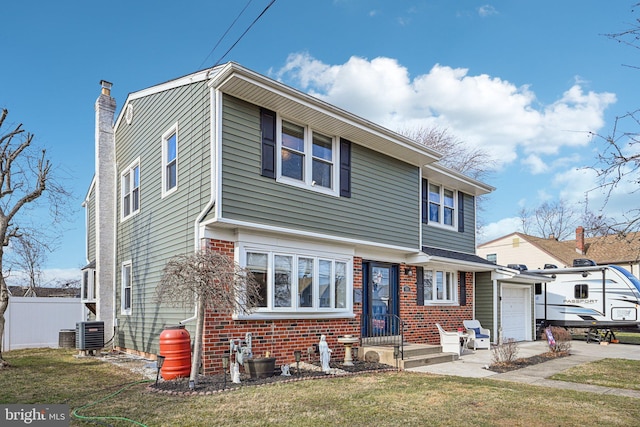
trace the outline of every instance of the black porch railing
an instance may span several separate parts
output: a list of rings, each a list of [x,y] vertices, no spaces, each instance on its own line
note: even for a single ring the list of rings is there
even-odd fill
[[[403,360],[404,348],[403,349],[404,339],[404,331],[405,323],[399,316],[392,314],[376,314],[374,315],[363,315],[361,319],[361,328],[362,342],[368,345],[378,345],[382,346],[391,345],[399,347],[398,359]]]

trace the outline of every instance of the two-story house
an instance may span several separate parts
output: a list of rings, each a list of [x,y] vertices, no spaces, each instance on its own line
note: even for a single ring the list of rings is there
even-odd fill
[[[476,197],[491,192],[494,188],[439,165],[440,154],[399,134],[234,63],[228,63],[129,94],[114,124],[115,104],[106,81],[96,104],[96,172],[84,204],[87,216],[87,263],[83,298],[105,324],[105,333],[116,348],[148,354],[157,353],[159,332],[193,316],[193,308],[179,309],[157,304],[154,293],[166,262],[172,257],[202,248],[223,251],[253,272],[262,284],[262,306],[250,315],[227,316],[208,311],[205,329],[203,368],[205,373],[217,368],[230,340],[252,331],[254,353],[271,352],[281,364],[293,361],[293,350],[306,350],[324,333],[337,358],[342,350],[336,338],[348,334],[364,338],[383,332],[397,335],[400,324],[407,342],[439,344],[436,321],[448,329],[460,328],[464,319],[478,318],[493,331],[501,327],[499,295],[502,284],[519,287],[530,294],[533,281],[521,278],[475,255]],[[529,318],[521,327],[523,339],[532,339],[533,319]],[[485,301],[482,311],[474,312],[476,300]],[[531,297],[522,302],[531,313]]]

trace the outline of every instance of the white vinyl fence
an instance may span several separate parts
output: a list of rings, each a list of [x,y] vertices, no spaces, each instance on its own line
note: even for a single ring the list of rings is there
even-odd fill
[[[63,329],[75,329],[77,323],[85,320],[85,309],[80,298],[21,297],[10,297],[8,307],[5,313],[5,327],[2,345],[3,351],[27,348],[50,347],[58,347],[59,337],[59,331]]]

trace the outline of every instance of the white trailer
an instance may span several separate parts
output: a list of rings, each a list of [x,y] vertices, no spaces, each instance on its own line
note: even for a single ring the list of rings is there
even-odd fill
[[[598,329],[640,327],[639,311],[640,303],[640,281],[628,271],[616,265],[600,265],[555,269],[531,270],[527,272],[547,275],[554,279],[548,283],[536,284],[535,295],[535,305],[536,325],[544,327],[549,325],[568,327]]]

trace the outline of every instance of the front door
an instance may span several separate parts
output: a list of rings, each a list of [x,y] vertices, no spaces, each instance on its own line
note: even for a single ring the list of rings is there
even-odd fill
[[[364,318],[362,335],[366,337],[396,335],[398,332],[396,317],[399,313],[398,295],[399,269],[397,264],[392,264],[372,262],[365,262],[363,265],[363,314]]]

